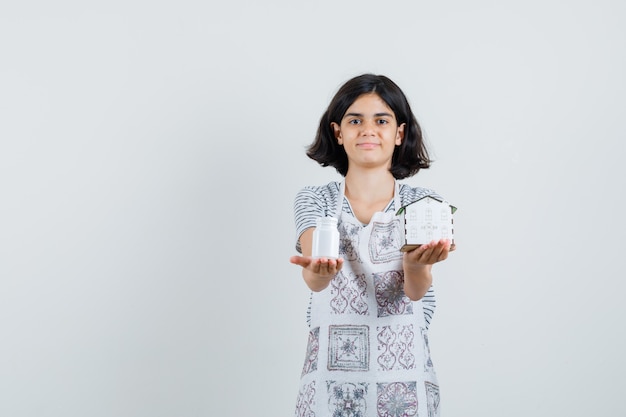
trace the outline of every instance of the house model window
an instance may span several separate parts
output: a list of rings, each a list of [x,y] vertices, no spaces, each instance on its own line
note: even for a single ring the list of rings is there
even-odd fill
[[[404,230],[403,243],[401,250],[407,252],[433,240],[445,239],[449,239],[454,243],[453,215],[457,208],[451,205],[446,201],[430,196],[426,196],[420,199],[400,208],[396,214],[400,217]]]

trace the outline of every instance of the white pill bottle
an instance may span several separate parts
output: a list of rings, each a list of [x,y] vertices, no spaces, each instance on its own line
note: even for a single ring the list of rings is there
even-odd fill
[[[323,258],[337,259],[339,256],[339,233],[337,227],[337,219],[333,217],[321,217],[316,220],[316,228],[313,233],[312,257],[317,258]]]

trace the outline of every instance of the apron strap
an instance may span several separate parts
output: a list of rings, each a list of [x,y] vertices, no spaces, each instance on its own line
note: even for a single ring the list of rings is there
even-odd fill
[[[394,212],[396,212],[400,209],[401,205],[400,186],[400,185],[396,179],[394,189]]]
[[[343,207],[343,201],[345,193],[345,180],[340,182],[339,187],[339,193],[335,210],[335,218],[340,219]]]

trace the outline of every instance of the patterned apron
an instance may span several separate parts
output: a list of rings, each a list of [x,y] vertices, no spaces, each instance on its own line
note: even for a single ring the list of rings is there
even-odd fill
[[[368,225],[364,227],[356,218],[342,211],[345,187],[342,181],[336,211],[340,236],[340,255],[345,260],[343,268],[323,291],[312,293],[309,318],[310,332],[295,413],[296,417],[390,417],[411,416],[430,417],[439,416],[439,389],[430,357],[422,300],[413,302],[404,294],[400,226],[399,219],[394,212],[400,207],[399,186],[396,182],[394,197],[395,211],[375,213]]]

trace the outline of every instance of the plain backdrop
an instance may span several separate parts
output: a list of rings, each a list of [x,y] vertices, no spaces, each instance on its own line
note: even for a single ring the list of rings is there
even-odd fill
[[[5,1],[0,7],[0,415],[8,417],[135,417],[292,416],[306,347],[306,308],[309,296],[298,269],[287,261],[296,252],[292,201],[300,187],[341,179],[332,168],[322,168],[304,155],[321,115],[339,85],[364,71],[388,75],[404,89],[424,130],[435,163],[405,183],[434,189],[459,208],[455,220],[458,251],[434,268],[438,308],[429,333],[432,353],[440,384],[443,417],[625,416],[626,343],[623,259],[626,117],[626,4],[619,0],[439,1],[173,1],[121,0],[81,2]]]

